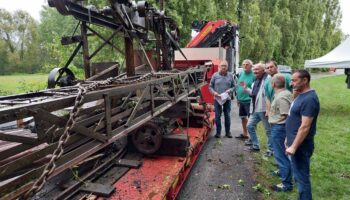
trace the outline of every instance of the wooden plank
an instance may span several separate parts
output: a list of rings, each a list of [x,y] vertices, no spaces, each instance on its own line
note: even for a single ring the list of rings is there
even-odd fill
[[[14,198],[8,198],[11,197],[16,197],[24,193],[28,189],[29,189],[34,182],[33,181],[39,177],[42,173],[45,167],[46,166],[41,166],[26,173],[12,181],[0,186],[0,197],[4,197],[6,199],[16,199]],[[72,151],[62,156],[56,163],[56,169],[50,177],[52,177],[60,173],[69,167],[74,165],[78,163],[88,156],[85,155],[90,155],[97,151],[97,149],[102,149],[106,145],[101,145],[96,141],[92,141],[87,143]],[[75,142],[70,140],[69,142]],[[98,148],[99,145],[102,148]]]
[[[34,145],[38,144],[38,142],[37,138],[28,137],[17,135],[7,133],[3,132],[0,131],[0,140],[2,140],[11,142],[15,142],[25,144],[29,144]]]
[[[115,187],[114,187],[110,185],[101,184],[97,183],[87,182],[80,188],[80,191],[86,192],[98,195],[102,197],[108,197],[115,191]]]
[[[76,125],[72,127],[72,130],[78,133],[83,135],[97,140],[103,142],[107,141],[107,137],[101,134],[102,133],[94,132],[94,131],[90,129],[85,127],[78,124],[74,124]],[[64,127],[66,124],[66,120],[41,109],[40,108],[37,112],[37,117],[57,125]]]
[[[132,168],[139,168],[141,166],[142,162],[138,160],[122,159],[118,159],[120,160],[115,161],[115,164],[118,166],[120,166]]]
[[[20,106],[13,108],[6,108],[3,110],[0,109],[0,123],[4,123],[12,121],[18,119],[26,118],[27,117],[32,116],[32,111],[30,110],[34,110],[39,108],[50,111],[58,110],[73,105],[76,97],[72,95],[72,96],[54,99],[50,99],[46,101],[41,102],[37,102],[26,105]]]
[[[110,96],[107,94],[104,95],[105,105],[105,121],[106,127],[107,137],[110,136],[111,132],[111,105]]]
[[[188,135],[182,134],[171,134],[167,135],[164,135],[162,139],[162,143],[160,149],[155,153],[158,155],[174,156],[178,156],[185,157],[187,154],[187,146],[189,143],[187,136]]]
[[[10,157],[27,150],[35,146],[26,144],[21,144],[16,146],[15,146],[0,152],[0,160],[3,160]]]
[[[33,161],[40,159],[47,155],[51,154],[58,145],[57,141],[56,143],[51,144],[43,149],[40,150],[24,156],[5,164],[5,165],[0,166],[0,178],[2,178],[10,175],[18,170],[20,170],[32,164]],[[70,144],[82,139],[80,138],[82,137],[75,135],[70,138],[68,143]]]

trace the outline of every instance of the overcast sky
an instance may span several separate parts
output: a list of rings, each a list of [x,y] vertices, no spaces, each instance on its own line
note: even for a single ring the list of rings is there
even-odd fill
[[[0,8],[3,8],[12,12],[15,10],[21,9],[25,10],[31,14],[35,19],[39,20],[40,18],[40,10],[42,6],[47,4],[47,0],[0,0]],[[340,2],[343,17],[341,27],[344,33],[349,34],[350,34],[350,0],[339,0]]]

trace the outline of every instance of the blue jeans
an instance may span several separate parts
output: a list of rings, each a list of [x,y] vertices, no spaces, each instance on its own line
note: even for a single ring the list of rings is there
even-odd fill
[[[311,200],[312,198],[311,186],[310,175],[310,159],[312,155],[313,151],[313,146],[312,144],[312,148],[307,148],[299,147],[293,156],[291,156],[292,170],[297,184],[298,192],[298,199],[301,200]]]
[[[221,135],[221,116],[222,112],[224,113],[225,123],[225,129],[226,135],[229,135],[230,133],[230,124],[231,120],[230,118],[231,104],[231,100],[227,100],[222,106],[215,100],[214,104],[215,114],[216,132],[217,135]]]
[[[274,152],[274,156],[278,166],[282,181],[283,185],[287,188],[292,188],[292,174],[291,163],[288,157],[285,153],[285,147],[284,142],[286,138],[286,133],[285,124],[271,124],[271,139],[273,147]]]
[[[256,127],[259,122],[262,121],[268,140],[268,150],[272,152],[273,152],[273,148],[271,143],[270,134],[270,125],[266,116],[265,117],[265,112],[255,112],[251,114],[248,120],[247,129],[249,133],[250,137],[251,140],[253,144],[253,148],[260,149],[258,140],[256,132]]]

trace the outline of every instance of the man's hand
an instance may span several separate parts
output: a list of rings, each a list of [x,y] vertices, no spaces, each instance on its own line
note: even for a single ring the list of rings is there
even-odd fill
[[[214,92],[213,95],[216,96],[220,96],[220,94],[216,92]]]
[[[309,133],[310,128],[313,120],[313,117],[302,116],[302,121],[301,125],[298,130],[296,137],[294,140],[292,145],[286,149],[286,154],[289,155],[294,155],[297,149],[304,140]]]
[[[246,89],[247,87],[246,83],[243,81],[242,82],[241,80],[240,85],[243,89]]]
[[[232,91],[229,89],[224,92],[229,93]]]
[[[237,105],[239,108],[240,104],[237,100]]]
[[[287,148],[286,151],[286,155],[294,155],[296,151],[296,149],[292,146],[291,146]]]
[[[287,143],[287,137],[284,141],[285,150],[286,149],[288,148]]]

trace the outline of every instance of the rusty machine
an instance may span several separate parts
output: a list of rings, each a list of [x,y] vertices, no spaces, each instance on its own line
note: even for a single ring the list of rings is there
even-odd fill
[[[51,70],[48,81],[48,90],[10,96],[0,97],[0,199],[67,199],[82,198],[80,192],[108,197],[116,190],[111,185],[129,169],[140,165],[140,152],[145,155],[156,154],[173,154],[186,156],[189,149],[189,141],[184,128],[192,123],[201,126],[210,126],[209,117],[204,103],[201,99],[200,89],[206,82],[205,77],[209,66],[189,66],[180,70],[173,67],[174,50],[179,49],[177,39],[179,32],[174,21],[161,10],[157,10],[144,1],[118,0],[108,0],[104,8],[98,8],[81,0],[48,0],[49,6],[55,8],[61,15],[70,15],[79,21],[80,34],[62,38],[62,45],[77,45],[64,67]],[[121,65],[117,63],[94,63],[93,58],[106,46],[111,46],[125,58],[125,73],[121,69]],[[69,67],[72,61],[82,51],[85,80],[77,80]],[[99,37],[103,43],[97,48],[92,50],[89,46],[89,37]],[[97,26],[112,30],[112,34],[107,38],[93,28]],[[124,40],[124,49],[118,48],[113,42],[114,37]],[[191,104],[199,100],[201,109],[195,109]],[[175,138],[171,132],[175,129],[180,132]],[[150,43],[151,48],[145,48]]]

